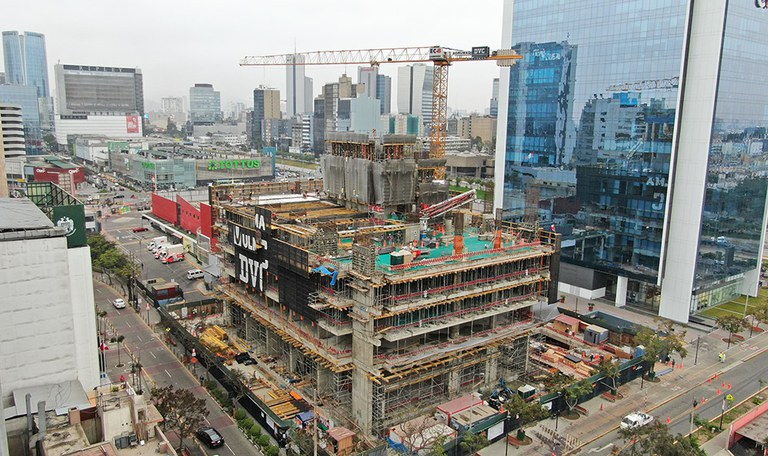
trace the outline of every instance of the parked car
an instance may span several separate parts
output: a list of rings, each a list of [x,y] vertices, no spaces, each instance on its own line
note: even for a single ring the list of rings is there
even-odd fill
[[[148,228],[144,227],[136,227],[132,229],[132,232],[137,233],[141,232],[145,232],[148,231]]]
[[[205,427],[200,429],[196,433],[196,437],[204,443],[210,448],[216,448],[221,446],[224,444],[224,440],[222,436],[212,427]]]
[[[117,194],[112,198],[115,199],[120,199],[125,198],[125,195],[121,194]]]
[[[122,309],[126,308],[126,306],[125,302],[122,298],[118,298],[113,301],[113,306],[117,309]]]
[[[632,413],[628,415],[621,421],[620,426],[623,429],[632,429],[641,427],[650,424],[654,419],[654,417],[646,413],[637,411]]]

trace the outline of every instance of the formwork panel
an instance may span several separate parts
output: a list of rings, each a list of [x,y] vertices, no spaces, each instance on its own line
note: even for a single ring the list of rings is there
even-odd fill
[[[376,204],[390,205],[409,204],[415,202],[416,181],[417,177],[416,170],[416,162],[407,160],[392,160],[394,161],[377,162],[373,163],[372,168],[374,192],[375,196],[374,200]]]

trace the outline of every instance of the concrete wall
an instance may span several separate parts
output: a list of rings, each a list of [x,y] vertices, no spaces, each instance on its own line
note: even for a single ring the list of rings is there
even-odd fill
[[[71,292],[71,298],[70,302],[72,310],[76,360],[77,376],[85,390],[89,390],[100,384],[97,344],[97,335],[93,281],[90,248],[86,247],[67,249],[69,272],[69,284]]]
[[[75,331],[83,326],[82,322],[75,324],[72,284],[69,274],[70,257],[67,250],[65,237],[0,242],[0,307],[3,317],[0,321],[0,380],[5,400],[16,389],[22,387],[26,388],[78,379],[79,353]],[[92,343],[87,347],[95,350],[96,342],[94,338]],[[80,254],[74,254],[71,261],[76,262]],[[77,303],[79,309],[89,303]],[[82,283],[77,283],[78,288],[84,288]],[[93,313],[92,297],[90,304]]]

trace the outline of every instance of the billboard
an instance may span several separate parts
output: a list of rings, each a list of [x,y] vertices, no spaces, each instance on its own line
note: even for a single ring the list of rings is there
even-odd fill
[[[262,292],[265,288],[265,274],[269,267],[268,251],[270,236],[271,212],[257,207],[254,222],[255,229],[251,229],[229,222],[228,239],[235,251],[235,275],[239,281]]]
[[[53,209],[53,215],[52,220],[57,227],[64,227],[67,231],[67,248],[80,247],[87,245],[87,240],[85,224],[84,205],[67,205],[65,206],[55,206]]]
[[[140,133],[140,119],[138,115],[126,115],[126,123],[127,133]]]
[[[129,143],[126,141],[109,141],[107,142],[108,152],[125,151],[129,151]]]

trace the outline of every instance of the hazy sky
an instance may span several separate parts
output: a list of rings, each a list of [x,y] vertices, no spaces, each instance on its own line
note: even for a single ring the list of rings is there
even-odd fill
[[[473,46],[486,45],[496,50],[501,44],[502,0],[474,2],[448,0],[438,1],[400,0],[370,1],[298,0],[184,0],[125,1],[99,0],[27,0],[22,2],[5,2],[0,9],[0,30],[34,31],[45,34],[52,92],[56,91],[52,69],[55,63],[107,66],[139,67],[143,72],[145,101],[150,109],[157,106],[163,96],[188,96],[189,87],[198,82],[212,83],[222,94],[222,109],[227,113],[231,101],[252,102],[252,89],[261,84],[281,89],[281,98],[285,99],[285,68],[239,67],[239,60],[246,55],[265,55],[320,50],[439,45],[468,50]],[[450,70],[448,103],[451,108],[482,112],[489,106],[493,77],[498,77],[499,70],[493,62],[457,63]],[[322,84],[336,80],[345,71],[357,82],[357,66],[307,67],[306,75],[314,79],[313,95],[320,93]],[[381,65],[380,72],[393,77],[392,110],[396,108],[395,80],[397,64]]]

